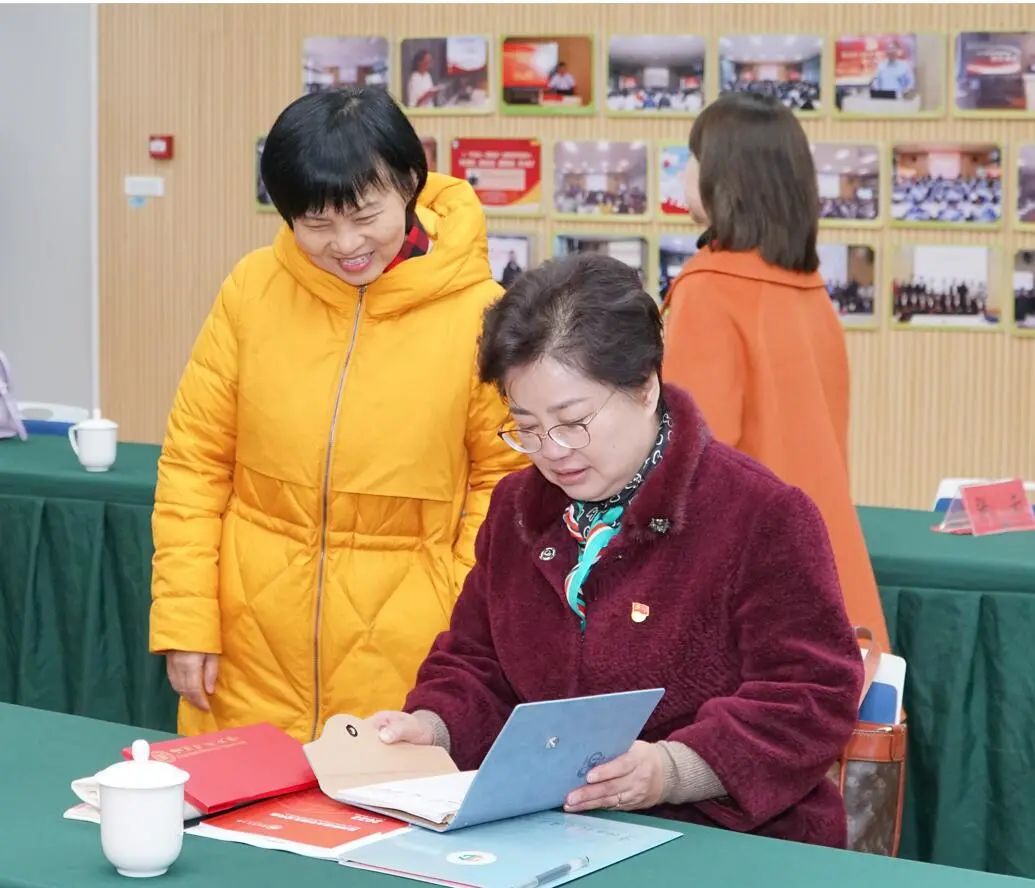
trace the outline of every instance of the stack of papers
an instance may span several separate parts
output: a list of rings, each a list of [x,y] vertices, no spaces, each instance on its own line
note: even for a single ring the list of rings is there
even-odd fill
[[[355,805],[376,810],[404,810],[415,818],[437,825],[445,825],[454,817],[462,805],[477,772],[468,771],[430,777],[391,782],[347,790],[341,794],[342,800]]]

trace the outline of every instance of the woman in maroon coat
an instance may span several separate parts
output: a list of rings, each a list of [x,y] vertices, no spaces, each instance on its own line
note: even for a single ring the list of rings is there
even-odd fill
[[[638,740],[626,754],[590,772],[587,785],[571,793],[565,810],[622,809],[823,845],[845,846],[847,822],[837,787],[824,776],[846,744],[857,715],[862,663],[844,608],[825,526],[811,500],[755,462],[713,439],[688,394],[660,383],[662,332],[658,309],[632,269],[607,256],[583,255],[545,264],[523,276],[487,314],[480,354],[480,377],[497,385],[507,398],[514,424],[500,435],[535,464],[498,484],[476,547],[477,562],[457,603],[450,628],[436,640],[402,712],[374,716],[384,742],[440,743],[462,769],[476,769],[517,703],[656,687],[667,691]]]

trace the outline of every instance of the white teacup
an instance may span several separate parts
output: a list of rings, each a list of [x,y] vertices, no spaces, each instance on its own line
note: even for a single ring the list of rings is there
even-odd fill
[[[104,855],[121,875],[138,879],[163,875],[178,857],[182,849],[184,788],[190,774],[170,764],[149,760],[150,750],[147,741],[137,739],[132,746],[133,760],[113,765],[96,775],[100,793],[101,844]]]
[[[91,418],[80,422],[69,428],[69,441],[81,465],[89,472],[105,472],[114,464],[116,457],[118,424],[111,420],[102,418],[99,410],[95,409]]]

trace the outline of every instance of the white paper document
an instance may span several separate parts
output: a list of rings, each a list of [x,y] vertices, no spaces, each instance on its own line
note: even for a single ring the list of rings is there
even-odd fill
[[[378,784],[346,790],[339,795],[339,800],[353,805],[370,806],[380,809],[405,811],[419,818],[438,824],[446,823],[459,809],[476,775],[476,770]]]

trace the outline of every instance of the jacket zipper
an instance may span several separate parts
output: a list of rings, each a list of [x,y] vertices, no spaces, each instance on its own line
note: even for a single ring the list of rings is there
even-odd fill
[[[321,529],[317,593],[313,633],[313,654],[314,708],[311,732],[311,739],[316,740],[319,721],[321,688],[320,677],[320,631],[327,551],[329,492],[335,437],[343,391],[357,338],[365,294],[367,287],[359,287],[359,296],[351,335],[338,383],[328,438],[321,506]]]

